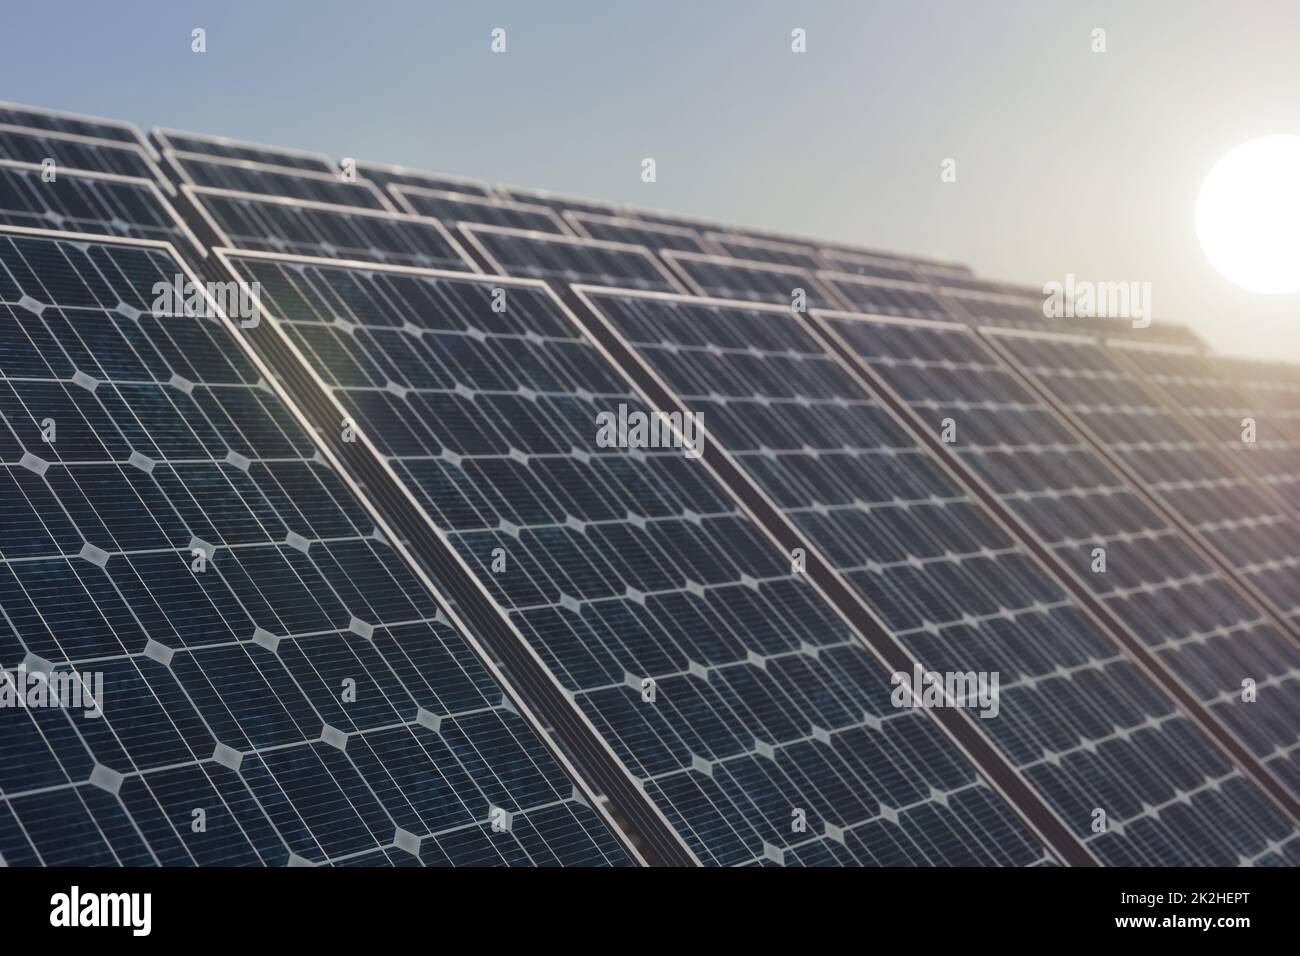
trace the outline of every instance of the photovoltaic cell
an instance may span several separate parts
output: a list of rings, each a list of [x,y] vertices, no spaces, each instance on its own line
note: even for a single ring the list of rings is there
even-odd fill
[[[153,129],[152,134],[160,149],[203,156],[277,166],[333,175],[336,171],[329,158],[321,154],[292,149],[250,143],[225,137],[211,136],[165,129]]]
[[[553,210],[546,206],[480,197],[452,192],[399,185],[392,188],[391,192],[405,209],[411,213],[437,219],[452,230],[460,222],[480,223],[511,228],[567,235],[571,233]]]
[[[644,222],[639,220],[625,217],[595,215],[582,213],[566,212],[563,216],[577,234],[600,240],[642,246],[653,251],[664,249],[673,249],[704,254],[711,252],[703,243],[698,233],[689,228]]]
[[[432,173],[406,167],[368,162],[357,162],[357,170],[359,175],[376,184],[379,188],[391,191],[396,186],[409,186],[453,192],[488,198],[494,196],[490,185],[482,180],[445,174]]]
[[[1000,673],[1000,712],[976,722],[1077,836],[1104,863],[1142,865],[1264,863],[1300,860],[1300,836],[1275,805],[1227,759],[1046,571],[803,325],[804,320],[787,310],[589,290],[583,293],[687,408],[705,414],[710,439],[726,449],[929,671]],[[970,381],[966,367],[939,373],[935,349],[898,326],[844,318],[853,342],[869,355],[882,354],[906,370],[915,355],[936,360],[913,378]],[[1094,832],[1097,808],[1110,820],[1105,832]]]
[[[1256,441],[1248,461],[1251,471],[1287,500],[1292,513],[1300,513],[1300,465],[1296,461],[1300,448],[1300,365],[1216,356],[1207,360],[1210,364],[1206,379],[1217,395],[1219,383],[1229,383],[1241,398],[1220,399],[1216,404],[1225,407],[1237,402],[1244,409],[1242,417],[1254,417],[1257,427]],[[1198,400],[1188,402],[1188,408],[1199,409],[1204,403]]]
[[[254,250],[282,252],[425,267],[478,271],[461,247],[438,221],[393,213],[188,186],[182,187],[215,232],[218,245]]]
[[[791,305],[796,289],[803,289],[807,308],[839,308],[841,303],[833,294],[807,271],[796,267],[780,266],[760,261],[735,259],[723,256],[706,256],[666,249],[662,254],[663,259],[680,275],[691,292],[702,296],[778,304]]]
[[[824,263],[818,256],[815,247],[770,240],[763,240],[720,232],[705,233],[705,239],[718,247],[727,255],[735,258],[769,263],[774,265],[789,266],[814,272],[824,267]]]
[[[601,215],[618,215],[622,212],[616,204],[598,200],[569,196],[545,190],[530,189],[501,185],[495,190],[503,197],[514,201],[547,206],[560,214],[570,211]]]
[[[897,260],[855,254],[832,248],[821,248],[818,252],[831,271],[860,276],[912,283],[919,282],[918,273]]]
[[[620,864],[632,862],[620,843],[425,586],[384,537],[350,487],[329,465],[220,320],[153,312],[153,285],[184,270],[162,247],[11,234],[0,237],[0,458],[0,666],[46,676],[53,687],[71,675],[95,689],[92,707],[0,707],[0,858],[10,865],[193,864]]]
[[[102,174],[59,171],[53,181],[46,181],[39,166],[0,160],[0,225],[174,242],[178,249],[199,249],[198,245],[153,181]]]
[[[598,412],[644,411],[644,404],[540,284],[344,266],[230,254],[236,273],[261,283],[266,311],[296,345],[360,432],[373,442],[448,541],[700,860],[712,864],[1035,863],[1049,859],[1043,846],[922,712],[890,710],[887,677],[857,637],[700,464],[676,449],[607,448],[597,441]],[[505,311],[492,308],[497,288],[505,290]]]
[[[956,289],[941,284],[940,291],[945,297],[950,307],[950,317],[956,318],[976,327],[991,326],[1037,330],[1051,329],[1054,323],[1045,316],[1043,309],[1043,297],[1031,298],[999,291]],[[964,283],[982,285],[978,280],[970,280]]]
[[[1210,367],[1198,354],[1145,347],[1102,346],[1100,341],[1074,338],[996,336],[1019,366],[1076,418],[1111,455],[1129,469],[1140,486],[1159,499],[1223,555],[1227,564],[1243,573],[1292,622],[1300,617],[1300,528],[1284,498],[1256,476],[1250,464],[1254,451],[1244,439],[1242,419],[1247,402],[1230,387],[1217,390],[1203,373],[1194,396],[1183,380]],[[1151,387],[1173,390],[1162,396]]]
[[[461,224],[459,228],[466,241],[488,260],[489,270],[501,275],[540,279],[550,282],[561,292],[568,284],[582,282],[660,291],[681,291],[677,282],[648,250],[642,247],[575,237],[566,237],[480,225]]]
[[[1207,708],[1295,791],[1295,772],[1289,768],[1300,740],[1300,695],[1296,694],[1300,653],[1281,629],[1174,526],[1144,500],[1141,491],[1156,491],[1145,481],[1137,488],[968,332],[957,327],[902,326],[835,317],[828,320],[836,333],[936,431],[950,418],[958,429],[951,449],[1031,528]],[[1027,363],[1057,354],[1062,340],[1017,335],[1005,337],[1009,349]],[[1249,676],[1277,689],[1253,704],[1241,701],[1241,680]],[[1107,382],[1107,395],[1122,399],[1123,388]],[[1103,549],[1104,571],[1099,571],[1097,548]]]
[[[165,158],[183,181],[194,185],[240,192],[255,193],[334,205],[394,211],[394,207],[373,184],[361,179],[351,183],[342,181],[337,175],[299,170],[233,160],[223,160],[167,151]]]
[[[941,320],[949,318],[949,314],[932,290],[923,283],[875,277],[866,273],[838,273],[823,271],[817,274],[820,280],[836,293],[853,310],[867,314],[886,316]]]
[[[1089,563],[1087,550],[1099,543],[1108,550],[1106,584],[1095,587],[1125,606],[1124,617],[1148,645],[1159,648],[1169,667],[1296,792],[1300,793],[1300,652],[1290,628],[1271,619],[1229,584],[1227,577],[1190,549],[1186,540],[1126,490],[1114,470],[1082,463],[1052,449],[1063,439],[1040,428],[1036,434],[1021,424],[1020,435],[1030,435],[1040,471],[1054,476],[1056,527],[1075,536],[1076,565]],[[1296,621],[1297,592],[1295,523],[1284,503],[1239,470],[1228,457],[1229,436],[1217,444],[1196,433],[1165,408],[1098,343],[1059,337],[998,335],[997,339],[1027,374],[1085,425],[1096,442],[1127,469],[1138,486],[1161,502],[1220,553],[1220,559],[1255,585],[1289,621]],[[1242,680],[1254,680],[1260,688],[1257,701],[1242,701]],[[1025,391],[1002,390],[1007,403],[1032,403]],[[993,421],[1012,432],[1014,414],[1001,408]],[[1240,420],[1231,423],[1239,446]]]
[[[166,179],[139,145],[117,141],[0,125],[0,159],[40,165],[47,159],[55,160],[56,170],[85,170],[153,180],[161,185],[166,185]]]
[[[123,142],[141,146],[147,145],[139,131],[129,123],[61,111],[41,109],[17,104],[0,102],[0,124],[39,129]]]

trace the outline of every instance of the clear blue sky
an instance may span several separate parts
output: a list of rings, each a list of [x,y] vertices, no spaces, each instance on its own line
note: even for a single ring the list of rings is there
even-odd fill
[[[1083,278],[1150,281],[1156,313],[1189,321],[1222,350],[1300,356],[1300,297],[1264,298],[1234,289],[1208,266],[1195,239],[1193,214],[1197,189],[1213,162],[1235,144],[1262,134],[1300,132],[1300,4],[1296,0],[1075,2],[1060,0],[932,0],[775,2],[768,0],[449,2],[406,0],[192,3],[175,0],[6,4],[0,41],[0,98],[312,149],[566,191],[967,262],[986,274],[1038,284],[1072,272]],[[658,183],[642,184],[638,164],[646,155],[657,159]],[[946,156],[958,160],[958,182],[941,184],[938,167]],[[508,54],[488,52],[492,27],[508,30]],[[789,52],[793,27],[808,30],[808,54]],[[190,29],[207,29],[208,53],[190,53]],[[1090,32],[1107,30],[1107,53],[1091,53]]]

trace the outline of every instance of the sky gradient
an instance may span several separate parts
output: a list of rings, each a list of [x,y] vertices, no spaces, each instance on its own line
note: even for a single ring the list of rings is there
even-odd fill
[[[1270,133],[1300,134],[1300,4],[1290,0],[1065,3],[1057,0],[775,2],[767,0],[444,3],[412,0],[202,3],[122,0],[112,3],[12,4],[0,42],[0,98],[175,127],[568,192],[967,263],[982,274],[1037,285],[1072,274],[1097,281],[1150,281],[1156,315],[1189,323],[1220,351],[1300,359],[1300,296],[1262,296],[1237,289],[1216,273],[1202,254],[1193,226],[1197,191],[1215,161],[1239,143]],[[508,53],[489,52],[492,28],[507,29]],[[190,52],[192,28],[207,29],[207,54]],[[790,30],[807,30],[807,54],[790,52]],[[658,182],[641,183],[641,158],[656,159]],[[1092,29],[1106,29],[1107,52],[1091,52]],[[957,160],[957,182],[941,182],[941,162]]]

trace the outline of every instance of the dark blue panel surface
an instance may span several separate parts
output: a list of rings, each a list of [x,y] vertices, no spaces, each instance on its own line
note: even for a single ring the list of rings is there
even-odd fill
[[[93,705],[0,706],[0,859],[12,865],[348,863],[373,859],[378,851],[428,863],[628,863],[630,857],[469,643],[441,612],[438,601],[378,530],[356,495],[324,459],[221,321],[154,312],[152,287],[182,271],[179,262],[153,247],[3,235],[0,245],[0,665],[7,674],[77,675],[94,690]]]

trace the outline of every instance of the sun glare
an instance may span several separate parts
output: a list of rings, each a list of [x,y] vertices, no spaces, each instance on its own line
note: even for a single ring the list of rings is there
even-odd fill
[[[1250,291],[1268,294],[1285,294],[1300,291],[1300,136],[1276,135],[1255,139],[1238,146],[1220,159],[1206,178],[1197,200],[1196,231],[1208,259],[1225,278]]]

